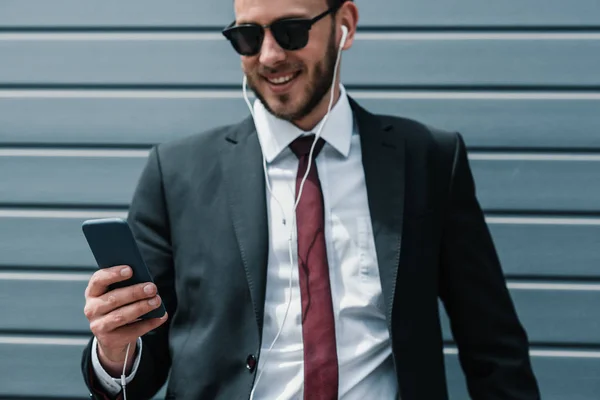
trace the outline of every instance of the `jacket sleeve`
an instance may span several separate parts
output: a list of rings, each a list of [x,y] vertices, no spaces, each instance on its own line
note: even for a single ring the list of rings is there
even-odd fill
[[[441,260],[440,285],[440,296],[449,317],[452,333],[459,352],[459,359],[466,378],[468,390],[473,399],[498,400],[502,399],[531,400],[540,398],[539,390],[530,362],[528,338],[515,310],[485,218],[476,196],[474,181],[469,164],[465,145],[461,136],[457,133],[449,195],[449,201],[444,226]]]
[[[143,343],[139,366],[133,379],[127,385],[127,397],[137,399],[150,399],[159,391],[166,381],[171,365],[168,342],[169,338],[169,327],[177,306],[177,300],[175,291],[173,258],[171,247],[169,223],[160,163],[157,148],[152,148],[134,193],[128,216],[128,221],[144,259],[157,287],[158,291],[169,315],[169,320],[161,326],[141,337]],[[114,398],[108,395],[95,380],[91,358],[91,340],[90,345],[84,350],[82,358],[82,374],[93,398],[104,400]]]

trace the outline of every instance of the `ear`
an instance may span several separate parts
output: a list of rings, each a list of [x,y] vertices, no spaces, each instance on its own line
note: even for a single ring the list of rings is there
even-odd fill
[[[337,22],[340,27],[338,35],[338,43],[340,43],[342,38],[342,31],[341,26],[345,26],[348,31],[345,43],[342,49],[347,50],[351,48],[353,44],[358,22],[359,18],[359,13],[357,7],[353,1],[345,1],[344,3],[338,11],[337,16]]]

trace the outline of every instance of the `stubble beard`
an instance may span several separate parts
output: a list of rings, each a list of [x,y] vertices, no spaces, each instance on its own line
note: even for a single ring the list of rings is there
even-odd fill
[[[333,82],[333,74],[337,58],[337,51],[335,45],[335,30],[332,29],[325,57],[323,61],[315,65],[314,72],[314,78],[304,90],[304,97],[306,100],[295,109],[282,111],[278,112],[270,106],[263,95],[257,88],[256,81],[261,78],[256,73],[248,75],[248,84],[251,89],[259,100],[263,104],[267,111],[276,117],[291,122],[300,120],[309,115],[321,102],[327,93],[331,90],[331,86]],[[289,106],[293,98],[288,94],[277,95],[278,102],[284,106]]]

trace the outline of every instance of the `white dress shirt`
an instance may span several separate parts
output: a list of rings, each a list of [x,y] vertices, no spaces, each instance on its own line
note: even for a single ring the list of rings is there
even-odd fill
[[[361,146],[352,111],[344,88],[341,84],[341,97],[333,108],[321,134],[326,143],[312,167],[317,167],[324,198],[326,243],[328,256],[339,368],[339,398],[344,400],[393,399],[398,398],[398,389],[393,364],[390,338],[388,333],[361,155]],[[293,223],[295,187],[298,159],[287,146],[297,137],[318,132],[304,132],[289,122],[273,117],[257,99],[254,105],[255,122],[261,147],[267,163],[267,174],[274,197],[266,193],[269,221],[269,252],[264,315],[263,340],[253,395],[255,400],[293,400],[303,398],[303,350],[301,316],[301,303],[296,260],[296,237]],[[93,364],[103,386],[115,394],[121,390],[117,380],[109,379],[94,356]],[[290,263],[288,238],[291,230],[293,234],[292,246],[293,264]],[[292,278],[291,302],[284,322],[290,294],[290,274]],[[272,343],[279,332],[279,336],[269,352]]]

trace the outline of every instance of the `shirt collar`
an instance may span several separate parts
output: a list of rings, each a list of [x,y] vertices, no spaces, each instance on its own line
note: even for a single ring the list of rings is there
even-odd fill
[[[315,127],[314,131],[306,132],[287,121],[280,119],[269,113],[261,102],[257,99],[254,104],[254,119],[259,139],[263,153],[267,162],[271,162],[298,137],[308,134],[316,134],[323,120]],[[340,97],[337,103],[333,106],[328,119],[321,133],[321,137],[330,145],[345,157],[349,156],[351,142],[351,138],[354,128],[354,121],[351,107],[344,86],[340,84]]]

